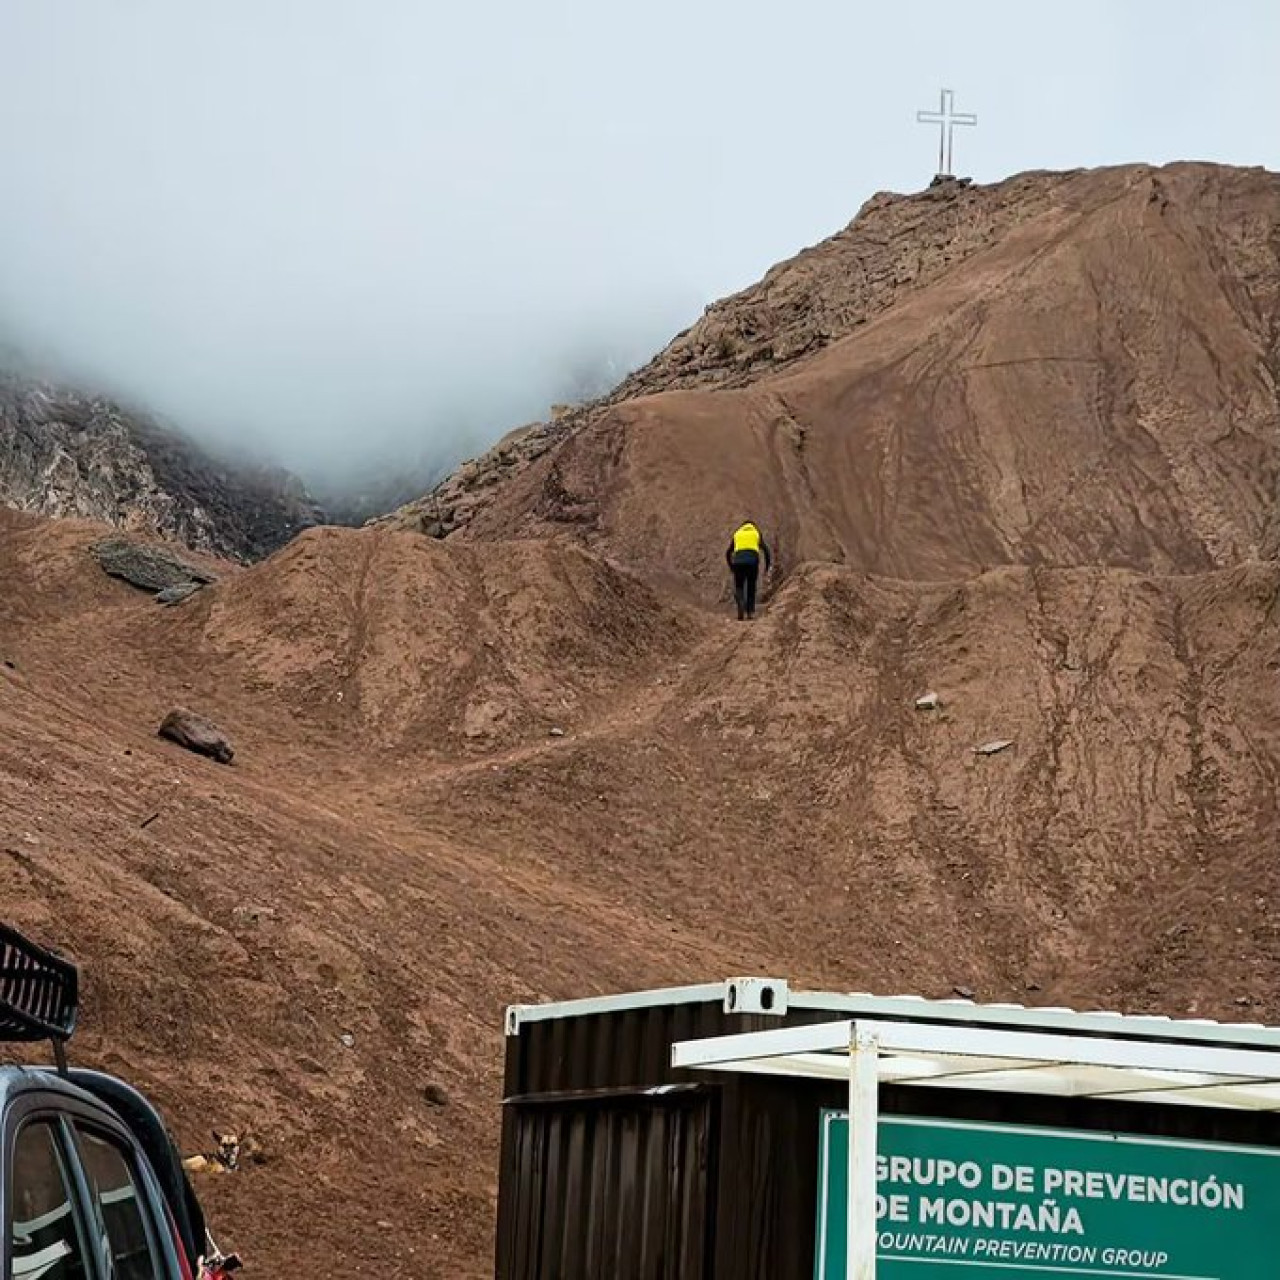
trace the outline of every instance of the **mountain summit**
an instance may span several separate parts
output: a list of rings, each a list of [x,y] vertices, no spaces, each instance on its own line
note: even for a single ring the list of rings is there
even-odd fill
[[[714,552],[723,532],[749,511],[772,527],[788,563],[819,560],[909,579],[961,578],[1002,565],[1104,566],[1154,572],[1202,571],[1277,555],[1280,532],[1280,174],[1197,164],[1022,175],[991,187],[945,184],[914,196],[876,196],[843,232],[770,271],[759,284],[716,305],[611,396],[480,461],[398,516],[474,540],[565,531],[639,569],[656,568],[705,587],[720,574]]]

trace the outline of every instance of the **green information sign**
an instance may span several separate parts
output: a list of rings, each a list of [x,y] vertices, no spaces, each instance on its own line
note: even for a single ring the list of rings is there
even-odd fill
[[[1008,1280],[1057,1280],[1062,1277],[1106,1277],[1110,1280],[1267,1280],[1280,1277],[1280,1150],[1137,1138],[1115,1134],[882,1117],[877,1137],[877,1275],[884,1280],[962,1280],[966,1276]],[[846,1112],[828,1111],[822,1115],[816,1280],[846,1280],[848,1120]]]

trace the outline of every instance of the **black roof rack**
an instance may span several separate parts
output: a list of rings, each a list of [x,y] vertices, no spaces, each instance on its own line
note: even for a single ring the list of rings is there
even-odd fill
[[[73,1034],[78,1015],[78,971],[74,964],[33,943],[11,928],[0,923],[0,1041],[29,1041],[52,1040],[58,1051]]]

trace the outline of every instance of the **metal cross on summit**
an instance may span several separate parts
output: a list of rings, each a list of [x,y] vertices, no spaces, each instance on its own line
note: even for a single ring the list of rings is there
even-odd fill
[[[954,125],[977,126],[978,116],[972,113],[958,113],[954,111],[954,92],[950,89],[941,89],[940,106],[938,112],[921,110],[917,112],[917,122],[937,124],[940,130],[938,178],[951,178],[953,129]]]

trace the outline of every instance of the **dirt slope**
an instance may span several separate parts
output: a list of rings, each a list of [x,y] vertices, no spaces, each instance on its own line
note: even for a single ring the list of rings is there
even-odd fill
[[[1199,571],[1278,553],[1280,539],[1280,174],[1197,165],[1022,177],[993,188],[952,188],[915,197],[880,199],[841,235],[773,273],[758,287],[720,306],[603,406],[581,414],[526,466],[508,460],[464,477],[459,536],[488,539],[564,530],[646,572],[659,568],[695,585],[704,600],[721,580],[718,552],[725,531],[749,512],[773,531],[789,564],[820,558],[906,579],[951,578],[1006,564],[1109,565],[1156,572]],[[402,522],[437,516],[439,495],[401,515]]]
[[[1120,1008],[1280,1021],[1280,771],[1276,361],[1280,200],[1274,175],[1193,167],[1025,177],[1003,187],[878,202],[851,228],[710,313],[610,404],[570,414],[554,433],[526,433],[457,482],[469,505],[444,539],[393,527],[314,531],[169,611],[101,574],[86,551],[101,527],[0,512],[0,914],[83,959],[88,995],[78,1056],[135,1077],[166,1104],[190,1148],[212,1127],[253,1130],[267,1159],[204,1187],[225,1233],[272,1276],[316,1255],[343,1275],[468,1277],[488,1274],[504,1004],[763,971],[822,985]],[[753,626],[732,622],[721,605],[723,538],[744,507],[767,521],[788,565]],[[236,765],[225,769],[156,740],[154,727],[175,702],[211,715],[235,740]],[[741,368],[718,333],[759,340]],[[786,344],[763,356],[768,318]],[[941,711],[914,709],[926,689],[941,695]]]
[[[463,850],[442,839],[435,824],[378,803],[373,784],[391,771],[409,789],[440,772],[439,758],[474,755],[482,735],[547,742],[548,689],[557,662],[539,656],[562,639],[560,666],[575,664],[573,685],[554,686],[557,717],[586,704],[595,690],[585,662],[612,634],[616,676],[667,653],[683,627],[638,589],[641,630],[610,601],[621,579],[570,548],[504,551],[488,592],[494,625],[461,635],[432,623],[457,609],[458,568],[420,538],[318,530],[261,569],[230,575],[203,600],[172,613],[100,574],[85,550],[101,529],[0,513],[0,657],[0,752],[0,900],[5,918],[71,950],[85,962],[88,1002],[76,1054],[143,1080],[169,1106],[193,1150],[213,1127],[251,1130],[267,1146],[268,1163],[207,1186],[221,1219],[271,1275],[314,1250],[360,1275],[483,1275],[492,1189],[490,1164],[503,1003],[582,985],[624,987],[636,979],[669,980],[707,958],[719,972],[733,956],[623,911],[613,895],[570,886],[513,846]],[[179,752],[153,737],[159,717],[176,702],[197,706],[233,733],[239,756],[230,770]],[[469,676],[494,666],[475,734],[453,704]],[[401,587],[372,605],[358,594],[362,572]],[[417,683],[418,700],[387,717],[395,688]],[[528,646],[509,635],[511,609],[529,616]],[[315,573],[309,593],[298,579],[320,551],[333,574]],[[551,634],[538,615],[555,606],[572,631]],[[402,655],[379,686],[377,653]],[[501,569],[528,583],[502,598]],[[434,1106],[423,1092],[431,1084],[447,1090],[449,1105]],[[360,679],[349,679],[351,654],[365,657]]]
[[[0,515],[0,685],[0,896],[5,916],[85,960],[88,998],[78,1055],[135,1077],[158,1094],[193,1149],[210,1127],[251,1129],[266,1146],[267,1163],[205,1185],[221,1224],[272,1275],[316,1247],[355,1275],[483,1276],[487,1265],[504,1003],[758,970],[844,986],[945,994],[961,983],[989,998],[1058,1000],[1229,1016],[1280,1017],[1276,785],[1280,746],[1270,697],[1280,665],[1280,572],[1274,564],[1170,580],[1099,570],[1007,569],[955,585],[893,582],[819,564],[795,573],[754,628],[683,610],[574,546],[445,546],[387,531],[319,531],[171,612],[101,576],[84,551],[97,529]],[[195,705],[231,730],[240,754],[230,770],[179,752],[151,736],[173,702]],[[911,703],[928,686],[943,694],[942,713],[919,713]],[[983,759],[972,748],[997,736],[1016,740],[1006,753]]]

